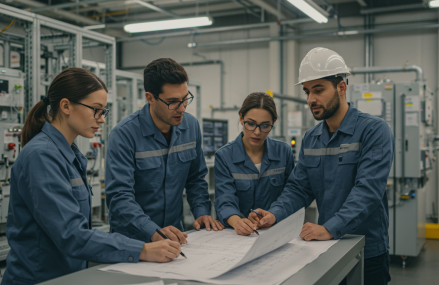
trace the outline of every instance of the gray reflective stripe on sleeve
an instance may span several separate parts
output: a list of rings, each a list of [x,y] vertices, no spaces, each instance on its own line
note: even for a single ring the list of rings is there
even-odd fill
[[[190,149],[196,148],[196,143],[195,141],[193,142],[187,143],[171,147],[170,149],[164,149],[148,151],[140,152],[136,152],[135,157],[136,158],[145,158],[161,156],[176,152],[182,151]]]
[[[279,174],[284,173],[286,168],[284,166],[283,168],[271,169],[264,171],[264,173],[260,176],[263,177],[270,176]]]
[[[69,180],[71,181],[71,186],[74,187],[79,186],[84,184],[84,182],[82,178],[77,178]]]
[[[258,174],[244,174],[236,173],[232,173],[233,178],[236,180],[258,180],[259,176]]]
[[[171,147],[169,153],[172,153],[196,148],[196,141],[188,143],[187,143]]]
[[[140,152],[136,152],[135,158],[147,158],[151,157],[162,156],[168,154],[169,150],[170,149],[161,149],[159,150],[148,151]]]
[[[329,155],[336,155],[344,153],[351,151],[359,151],[361,148],[361,144],[359,141],[358,143],[346,144],[341,144],[340,147],[335,148],[331,148],[311,149],[304,149],[304,155],[314,156]]]

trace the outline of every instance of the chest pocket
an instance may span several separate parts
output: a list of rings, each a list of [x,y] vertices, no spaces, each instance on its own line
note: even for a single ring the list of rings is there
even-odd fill
[[[243,180],[239,179],[241,180],[235,180],[235,186],[237,191],[248,191],[250,188],[251,181],[249,180]]]
[[[279,186],[283,186],[284,184],[284,175],[274,175],[276,176],[271,176],[269,177],[270,181],[270,184],[275,187]]]
[[[312,190],[321,189],[322,187],[322,183],[321,166],[320,168],[321,161],[321,157],[319,156],[305,156],[304,163],[304,165],[306,169],[311,188]]]
[[[78,177],[80,178],[74,178],[70,180],[72,187],[72,193],[75,198],[77,201],[80,207],[80,211],[88,220],[90,213],[90,207],[91,207],[89,199],[90,195],[90,193],[83,181],[82,178]]]
[[[349,189],[353,188],[355,184],[355,180],[357,172],[357,165],[359,161],[360,157],[360,151],[353,151],[337,155],[337,164],[336,177],[338,178],[336,182],[336,188],[343,189]]]
[[[181,162],[188,162],[194,160],[197,156],[196,150],[194,149],[189,149],[191,150],[187,150],[178,152],[178,156]]]
[[[136,158],[136,181],[143,181],[140,183],[143,187],[137,189],[141,190],[146,190],[151,187],[155,187],[162,183],[164,173],[161,171],[162,157],[160,156],[153,157],[141,158]]]
[[[270,182],[270,197],[272,201],[274,201],[279,197],[282,192],[284,188],[285,179],[285,175],[283,174],[279,174],[277,175],[269,176],[268,178]]]
[[[178,158],[180,162],[180,163],[178,171],[180,179],[184,179],[186,182],[187,177],[189,173],[190,167],[192,161],[197,158],[197,156],[196,149],[188,149],[190,150],[186,150],[177,152]]]

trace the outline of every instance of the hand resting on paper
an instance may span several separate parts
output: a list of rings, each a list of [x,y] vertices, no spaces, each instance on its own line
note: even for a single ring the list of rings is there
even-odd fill
[[[217,220],[215,220],[209,215],[205,215],[198,217],[193,223],[193,228],[194,226],[195,230],[199,230],[201,227],[201,226],[205,225],[206,229],[206,230],[210,231],[211,229],[211,227],[214,231],[223,230],[225,227],[222,223]]]
[[[227,219],[227,223],[234,228],[237,234],[247,236],[253,233],[257,228],[257,224],[253,223],[248,219],[239,217],[238,215],[234,215]]]
[[[323,241],[325,240],[329,240],[333,238],[333,235],[324,227],[323,226],[311,223],[308,222],[303,225],[300,235],[301,238],[307,241],[315,240],[319,240]]]

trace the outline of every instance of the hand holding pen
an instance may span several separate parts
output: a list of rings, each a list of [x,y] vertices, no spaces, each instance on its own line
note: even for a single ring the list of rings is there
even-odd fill
[[[170,239],[165,235],[158,229],[156,229],[156,231],[161,237],[165,239]],[[181,253],[180,251],[180,255],[187,259],[187,258],[182,251]]]
[[[251,210],[250,214],[248,218],[252,223],[257,224],[258,228],[266,228],[272,226],[276,221],[276,217],[270,212],[261,209],[257,209],[255,210]]]
[[[240,213],[240,215],[242,218],[242,219],[246,224],[250,226],[248,222],[250,222],[252,225],[254,233],[256,233],[259,237],[259,234],[255,227],[254,228],[254,224],[249,220],[242,215],[242,213]],[[253,211],[252,209],[251,211]]]

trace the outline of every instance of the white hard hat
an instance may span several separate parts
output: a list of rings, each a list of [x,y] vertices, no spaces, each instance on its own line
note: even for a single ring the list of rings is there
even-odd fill
[[[326,48],[318,47],[309,51],[301,63],[299,71],[299,81],[296,85],[302,84],[309,81],[320,79],[328,77],[334,77],[341,76],[346,82],[346,76],[351,74],[342,57],[336,52]]]

